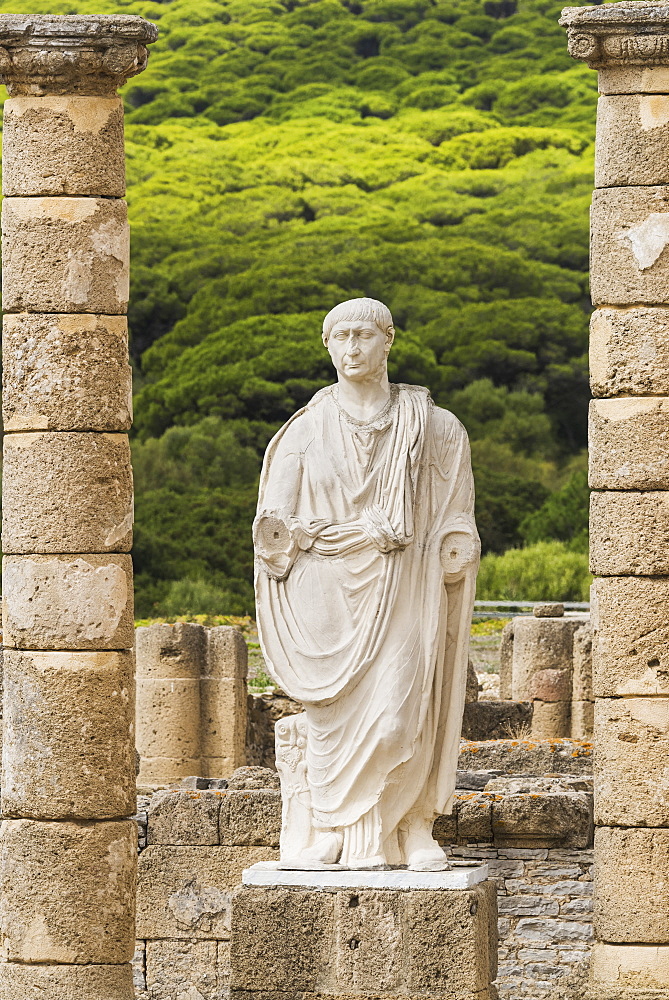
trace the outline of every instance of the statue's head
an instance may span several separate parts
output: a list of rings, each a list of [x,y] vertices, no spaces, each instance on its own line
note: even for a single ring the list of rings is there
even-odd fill
[[[361,381],[385,373],[387,357],[393,342],[395,332],[391,312],[382,302],[371,298],[362,297],[348,300],[337,305],[326,316],[323,323],[323,341],[340,376],[356,381]]]

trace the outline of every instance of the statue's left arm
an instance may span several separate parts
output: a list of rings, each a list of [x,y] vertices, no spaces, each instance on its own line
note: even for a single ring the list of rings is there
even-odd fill
[[[480,542],[474,518],[474,503],[475,499],[469,442],[466,431],[460,422],[449,412],[435,407],[432,416],[432,441],[433,471],[440,486],[436,491],[439,509],[435,512],[437,529],[441,537],[440,554],[445,582],[454,583],[460,580],[470,571],[476,572],[480,558]]]

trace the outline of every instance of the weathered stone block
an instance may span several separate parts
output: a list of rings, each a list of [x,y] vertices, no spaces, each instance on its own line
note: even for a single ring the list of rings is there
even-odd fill
[[[200,680],[201,714],[201,756],[217,761],[220,774],[210,774],[208,769],[209,776],[227,776],[238,767],[246,764],[247,689],[245,680],[220,679],[208,677]]]
[[[513,665],[513,634],[514,618],[503,627],[500,642],[500,667],[499,671],[500,685],[499,696],[501,700],[511,700],[513,681],[512,677]]]
[[[665,944],[669,917],[669,829],[624,829],[600,827],[595,832],[595,862],[597,873],[595,888],[595,928],[598,939],[611,943]]]
[[[5,556],[2,567],[3,589],[3,640],[5,646],[29,649],[83,650],[90,649],[131,649],[134,641],[132,563],[130,555],[109,554],[80,556],[46,555]]]
[[[532,675],[529,686],[529,694],[532,699],[547,702],[561,702],[570,700],[572,691],[572,670],[554,670],[548,669],[537,671]]]
[[[625,95],[636,94],[657,94],[664,95],[669,94],[669,67],[665,65],[647,65],[639,64],[619,63],[600,68],[598,75],[598,89],[601,94],[608,95],[621,94]]]
[[[129,234],[126,203],[121,200],[65,197],[45,198],[21,198],[4,198],[2,209],[3,310],[13,312],[124,314],[127,309],[129,289]]]
[[[151,678],[199,678],[203,672],[206,659],[207,631],[202,625],[181,622],[173,624],[158,623],[147,627],[136,628],[136,644],[137,676]]]
[[[0,1000],[43,1000],[47,997],[52,1000],[126,1000],[134,994],[131,965],[62,965],[34,964],[28,965],[12,962],[2,962],[0,966]]]
[[[589,847],[592,842],[593,830],[592,795],[585,792],[565,792],[545,793],[520,793],[495,797],[492,810],[492,826],[495,845],[499,847],[550,848],[559,847],[581,849]]]
[[[450,991],[468,993],[486,989],[497,976],[497,902],[495,888],[490,881],[466,891],[452,892],[409,892],[404,894],[407,918],[406,942],[407,952],[407,992]]]
[[[137,846],[137,826],[131,821],[85,823],[81,822],[44,822],[22,819],[3,821],[0,830],[0,924],[6,956],[11,961],[35,963],[57,963],[102,965],[130,962],[134,952],[135,861]]]
[[[151,679],[144,677],[137,684],[137,745],[143,758],[155,758],[160,757],[177,759],[200,760],[200,701],[199,680],[182,678]],[[200,774],[200,768],[188,773]]]
[[[223,793],[215,790],[190,791],[169,790],[156,793],[151,799],[148,812],[148,830],[147,839],[149,844],[188,846],[202,845],[211,846],[219,844],[219,817]]]
[[[666,459],[669,440],[669,397],[632,398],[596,399],[591,401],[589,415],[589,485],[596,489],[666,489],[669,485],[669,472]]]
[[[198,775],[202,769],[202,761],[198,758],[147,757],[141,756],[137,781],[137,788],[151,794],[156,788],[160,788],[180,780]]]
[[[220,844],[227,845],[249,846],[254,845],[278,847],[281,827],[281,792],[270,788],[244,791],[229,790],[222,792],[222,804],[219,816]]]
[[[189,847],[148,846],[139,857],[138,887],[137,937],[149,940],[158,939],[226,940],[230,935],[230,911],[232,890],[241,883],[242,870],[260,861],[278,860],[278,850],[265,847],[202,847],[196,851]]]
[[[600,825],[643,827],[669,826],[669,803],[666,792],[667,760],[669,756],[669,698],[636,698],[598,699],[595,708],[594,740],[597,750],[595,765],[597,788],[596,820]]]
[[[492,803],[493,797],[484,793],[474,793],[468,794],[456,793],[455,802],[455,811],[457,819],[457,842],[473,843],[492,842]]]
[[[571,704],[568,700],[559,702],[553,701],[549,702],[533,700],[532,733],[533,737],[543,739],[567,737],[570,733],[571,725]]]
[[[8,554],[33,553],[78,553],[128,552],[132,543],[132,474],[127,436],[123,434],[39,432],[4,435],[3,497],[3,551]]]
[[[591,960],[591,977],[593,981],[610,986],[619,986],[631,989],[635,988],[643,990],[656,989],[666,989],[669,982],[669,945],[610,944],[603,942],[594,942]]]
[[[47,430],[82,431],[90,430],[111,432],[128,430],[132,422],[132,372],[128,363],[127,320],[124,316],[62,315],[21,313],[5,315],[3,322],[3,416],[5,431]]]
[[[110,197],[122,197],[125,192],[125,167],[122,99],[115,97],[85,97],[69,96],[17,97],[5,101],[3,131],[3,192],[5,196],[38,195],[86,195]]]
[[[532,718],[532,704],[529,702],[484,700],[476,702],[465,704],[462,729],[462,738],[470,740],[489,740],[505,738],[510,732],[531,726]]]
[[[486,770],[499,771],[505,774],[545,775],[549,774],[592,775],[593,763],[592,745],[569,739],[547,740],[534,739],[528,740],[515,740],[509,739],[489,742],[461,742],[458,769],[463,771]]]
[[[591,597],[593,632],[593,654],[594,692],[598,697],[612,697],[628,695],[669,695],[669,577],[600,577],[593,582]]]
[[[593,193],[591,216],[591,296],[594,305],[664,304],[669,301],[669,187],[665,186],[637,187],[600,189]]]
[[[573,669],[572,700],[578,702],[591,701],[593,697],[592,676],[592,653],[593,631],[592,623],[589,621],[578,628],[574,634],[573,649]]]
[[[4,706],[2,764],[3,776],[2,815],[54,819],[66,818],[101,819],[132,815],[137,805],[134,778],[134,693],[132,652],[27,652],[5,649],[3,659],[5,702]]]
[[[247,644],[241,632],[233,627],[221,626],[207,629],[207,653],[206,676],[221,679],[226,678],[236,680],[245,681],[247,676],[248,660]]]
[[[533,616],[519,616],[514,623],[513,658],[513,698],[519,701],[533,698],[532,687],[534,675],[542,671],[563,671],[568,677],[569,689],[571,684],[573,645],[573,634],[583,622],[577,618],[537,618]]]
[[[339,997],[436,995],[447,998],[484,996],[496,972],[496,895],[491,882],[462,891],[339,890],[327,893],[314,890],[240,887],[233,895],[230,990],[265,990],[268,982],[277,990]]]
[[[571,705],[571,738],[578,740],[592,740],[594,727],[594,701],[590,700],[586,701],[574,701]]]
[[[222,997],[225,984],[219,975],[218,956],[218,941],[205,941],[163,940],[147,942],[146,974],[147,986],[151,1000],[174,1000],[181,997],[202,1000],[218,1000]]]
[[[591,493],[590,506],[590,568],[593,573],[608,576],[636,575],[641,576],[669,576],[669,491],[639,492],[635,491]]]
[[[657,185],[669,183],[669,162],[666,155],[666,149],[669,142],[669,93],[659,94],[628,93],[617,95],[606,95],[599,98],[597,113],[597,130],[595,168],[595,183],[597,187],[613,187],[643,185]]]
[[[664,307],[599,308],[593,312],[590,325],[590,381],[593,395],[600,397],[624,395],[669,395],[669,311]]]

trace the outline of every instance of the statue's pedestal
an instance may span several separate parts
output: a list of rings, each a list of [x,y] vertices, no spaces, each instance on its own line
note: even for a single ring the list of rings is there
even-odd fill
[[[497,993],[492,985],[497,963],[496,893],[485,868],[461,868],[439,873],[396,871],[355,872],[349,871],[302,872],[272,870],[262,865],[245,870],[242,884],[232,896],[230,1000],[317,1000],[322,997],[343,998],[438,998],[442,1000],[495,1000]]]

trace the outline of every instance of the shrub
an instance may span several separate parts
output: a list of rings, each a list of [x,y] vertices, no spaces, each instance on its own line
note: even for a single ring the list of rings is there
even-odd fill
[[[587,554],[570,550],[565,543],[557,541],[544,541],[523,549],[510,549],[502,555],[488,554],[482,560],[477,583],[477,599],[482,600],[582,601],[589,601],[589,587],[591,582]]]

